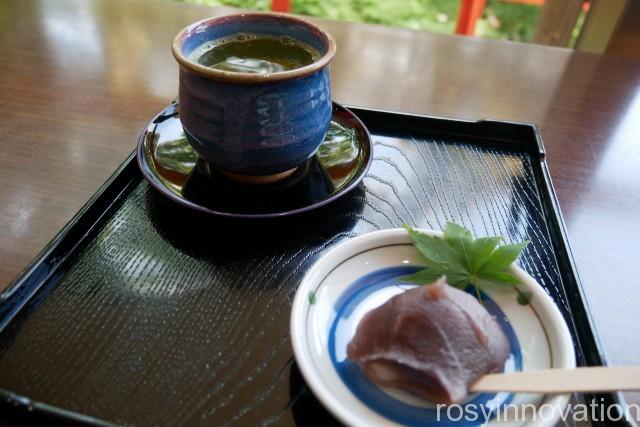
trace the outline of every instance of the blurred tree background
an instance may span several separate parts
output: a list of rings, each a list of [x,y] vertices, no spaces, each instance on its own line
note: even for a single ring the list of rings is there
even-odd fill
[[[357,22],[363,22],[414,29],[446,33],[454,33],[460,0],[292,0],[293,13]],[[483,37],[521,41],[531,41],[541,7],[530,5],[509,3],[499,0],[488,0],[482,17],[477,24],[475,34]],[[270,9],[271,0],[177,0],[185,2],[210,5],[227,5],[246,9],[266,11]]]

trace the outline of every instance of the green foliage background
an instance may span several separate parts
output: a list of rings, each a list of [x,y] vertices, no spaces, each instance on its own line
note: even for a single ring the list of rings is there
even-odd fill
[[[292,0],[293,12],[298,14],[323,17],[334,19],[377,24],[446,33],[453,33],[460,3],[460,0]],[[523,41],[530,41],[541,9],[536,6],[506,3],[500,0],[488,0],[483,16],[476,26],[476,35],[493,38]],[[212,5],[225,5],[254,10],[269,10],[271,1],[267,0],[177,0],[185,2]]]

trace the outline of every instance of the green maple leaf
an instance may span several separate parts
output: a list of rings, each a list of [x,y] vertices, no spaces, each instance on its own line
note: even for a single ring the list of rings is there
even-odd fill
[[[476,294],[480,299],[480,289],[483,280],[502,286],[517,286],[521,282],[509,270],[512,263],[516,261],[523,250],[531,242],[527,241],[519,243],[498,245],[504,239],[500,236],[475,238],[470,231],[455,223],[448,222],[443,229],[443,238],[428,235],[406,225],[404,226],[418,251],[422,254],[426,261],[427,267],[409,276],[404,277],[400,280],[421,284],[429,284],[446,275],[448,283],[452,286],[463,289],[470,284],[475,287]],[[523,305],[530,301],[530,293],[518,290],[518,302]]]

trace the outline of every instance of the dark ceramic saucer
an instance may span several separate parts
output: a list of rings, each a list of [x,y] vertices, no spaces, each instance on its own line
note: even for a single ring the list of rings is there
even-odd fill
[[[229,179],[193,151],[186,138],[178,116],[178,104],[172,104],[152,120],[142,133],[138,141],[137,160],[143,175],[159,192],[183,206],[211,214],[229,217],[256,218],[279,217],[312,210],[327,204],[354,189],[363,178],[371,163],[372,147],[369,133],[361,121],[348,109],[334,103],[332,121],[328,132],[316,155],[298,168],[290,177],[274,183],[258,185],[244,184]]]

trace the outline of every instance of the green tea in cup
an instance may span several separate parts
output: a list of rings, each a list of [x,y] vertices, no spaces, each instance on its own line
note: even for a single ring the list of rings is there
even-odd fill
[[[336,43],[332,36],[320,28],[296,17],[278,14],[243,13],[211,18],[191,24],[180,32],[173,41],[172,51],[180,66],[179,97],[179,118],[186,136],[198,155],[226,176],[244,183],[265,184],[286,178],[312,158],[324,140],[333,115],[329,64],[336,52]]]
[[[315,49],[289,37],[274,37],[248,33],[244,33],[206,43],[194,51],[192,58],[198,63],[217,70],[233,72],[257,74],[268,74],[301,68],[312,63],[321,57],[320,53]]]

